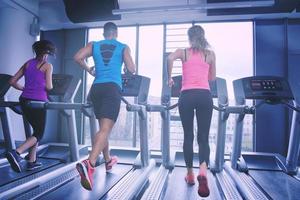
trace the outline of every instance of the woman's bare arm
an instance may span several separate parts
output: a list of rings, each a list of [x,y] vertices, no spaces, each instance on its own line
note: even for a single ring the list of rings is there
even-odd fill
[[[53,88],[52,79],[53,67],[52,65],[48,63],[46,67],[46,72],[45,70],[46,76],[46,88],[47,90],[51,90]]]
[[[208,79],[211,80],[217,79],[216,78],[216,57],[214,52],[213,51],[209,51],[208,57],[207,61],[208,59],[208,63],[210,66]]]
[[[170,54],[169,55],[167,61],[168,59],[168,64],[167,62],[168,68],[168,78],[170,79],[172,74],[173,64],[176,59],[180,59],[183,60],[183,56],[184,50],[182,49],[176,49],[176,51]]]
[[[23,91],[24,87],[25,86],[20,85],[18,82],[24,74],[24,70],[27,66],[27,61],[17,72],[9,81],[9,84],[16,89],[19,90]]]

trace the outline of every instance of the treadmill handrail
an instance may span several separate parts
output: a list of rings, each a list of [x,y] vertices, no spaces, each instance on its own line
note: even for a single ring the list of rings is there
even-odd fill
[[[177,107],[178,105],[178,103],[175,104],[170,106],[160,105],[155,105],[147,104],[146,107],[146,111],[151,112],[162,112],[167,110],[171,110]]]
[[[138,112],[142,110],[142,105],[137,104],[133,104],[129,103],[122,95],[121,99],[126,105],[126,107],[127,111]]]
[[[17,101],[0,101],[0,107],[9,107],[14,106],[18,106],[21,104]]]
[[[253,114],[253,113],[255,109],[253,106],[250,107],[246,105],[238,105],[234,106],[229,106],[225,107],[225,109],[226,113],[235,114]]]
[[[0,101],[0,107],[4,108],[7,107],[14,111],[16,113],[22,115],[22,111],[19,106],[20,106],[20,102],[12,101]]]
[[[291,109],[299,113],[300,113],[300,109],[297,105],[295,106],[290,104],[289,102],[282,100],[281,103]]]
[[[226,110],[225,109],[224,107],[220,107],[213,105],[213,109],[214,109],[221,112]]]
[[[147,122],[148,124],[147,118],[147,114],[146,110],[145,105],[137,104],[132,104],[127,101],[123,96],[121,96],[121,100],[126,104],[126,107],[127,111],[133,112],[137,112],[139,116],[139,120],[140,136],[140,143],[141,157],[140,155],[141,161],[141,166],[144,167],[149,165],[150,152],[148,148],[148,134],[147,129],[148,127]],[[139,165],[138,163],[137,166]]]
[[[80,109],[89,108],[93,106],[91,104],[83,103],[59,102],[47,102],[35,101],[31,101],[27,104],[33,108],[40,108],[49,109],[60,110],[60,109],[67,110],[71,110]]]

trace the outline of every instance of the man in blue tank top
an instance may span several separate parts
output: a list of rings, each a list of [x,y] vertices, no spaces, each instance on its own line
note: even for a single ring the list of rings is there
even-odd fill
[[[119,113],[121,100],[121,91],[122,87],[121,70],[123,61],[128,72],[135,73],[135,65],[131,56],[129,47],[126,45],[116,40],[118,34],[117,27],[113,22],[109,22],[104,25],[104,31],[103,35],[105,39],[100,41],[87,43],[87,45],[78,51],[74,57],[75,60],[82,68],[95,77],[90,93],[91,100],[94,107],[94,112],[99,124],[100,130],[98,131],[93,139],[92,150],[88,159],[77,164],[76,167],[81,177],[81,183],[84,188],[88,190],[92,190],[93,184],[93,174],[96,161],[100,153],[102,152],[106,162],[105,165],[107,171],[111,170],[113,165],[117,163],[117,156],[110,156],[109,152],[108,137],[117,119]],[[94,67],[89,67],[85,60],[91,56],[93,57],[95,65]]]

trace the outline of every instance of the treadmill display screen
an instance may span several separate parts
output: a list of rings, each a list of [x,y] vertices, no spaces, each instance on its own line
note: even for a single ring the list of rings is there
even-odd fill
[[[53,74],[52,80],[53,84],[53,89],[49,91],[48,95],[56,95],[61,96],[65,95],[66,92],[69,87],[73,77],[71,75],[57,74]]]
[[[252,90],[264,90],[262,91],[266,90],[269,91],[282,90],[282,86],[280,81],[278,80],[251,80],[251,81],[250,85]]]

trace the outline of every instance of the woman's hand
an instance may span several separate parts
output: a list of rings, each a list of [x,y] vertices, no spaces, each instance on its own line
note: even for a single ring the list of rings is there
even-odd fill
[[[171,87],[174,85],[174,82],[172,78],[169,78],[168,82],[168,86]]]
[[[87,71],[89,74],[95,77],[95,66],[91,66],[93,67],[89,67],[89,69]]]

